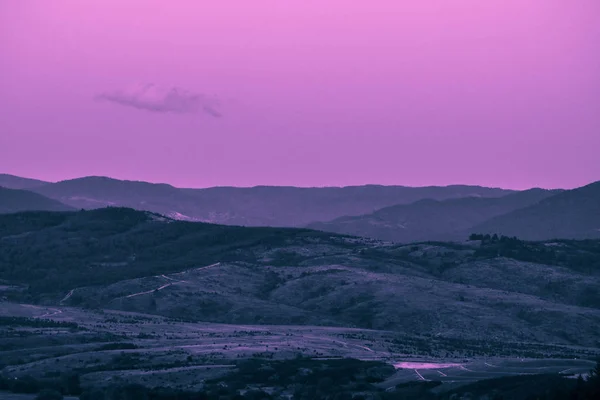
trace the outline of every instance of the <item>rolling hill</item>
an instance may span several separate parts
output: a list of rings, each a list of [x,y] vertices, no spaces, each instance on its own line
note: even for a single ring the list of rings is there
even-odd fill
[[[50,182],[47,182],[35,179],[25,178],[13,175],[0,173],[0,187],[3,187],[11,189],[31,189],[35,187],[39,187],[47,184]]]
[[[444,240],[452,239],[463,240],[467,237],[469,229],[493,217],[507,213],[536,203],[542,200],[555,195],[561,191],[537,189],[531,189],[496,198],[467,197],[439,201],[431,199],[420,200],[411,204],[403,204],[386,207],[369,214],[351,217],[342,217],[329,222],[324,222],[309,224],[308,228],[398,242],[411,242],[431,240]]]
[[[12,213],[24,211],[65,211],[74,210],[72,208],[52,199],[43,196],[39,194],[24,190],[11,189],[0,187],[0,213]]]
[[[314,221],[325,221],[344,215],[360,215],[389,205],[410,203],[422,199],[430,198],[439,200],[469,196],[490,197],[498,197],[512,192],[504,189],[462,185],[439,187],[415,187],[367,185],[361,186],[310,188],[260,186],[249,188],[222,187],[203,189],[195,189],[188,192],[207,204],[213,204],[211,215],[217,216],[213,222],[253,226],[303,226]]]
[[[596,334],[600,328],[600,300],[596,290],[600,282],[600,241],[525,242],[513,239],[454,243],[429,243],[401,245],[304,229],[284,228],[239,227],[177,221],[156,214],[121,208],[107,208],[98,210],[60,213],[34,212],[0,215],[0,278],[9,286],[23,289],[5,293],[7,300],[52,305],[66,305],[144,313],[189,320],[241,324],[325,325],[374,329],[413,335],[429,334],[459,340],[494,340],[498,342],[556,343],[566,345],[600,346]]]
[[[77,208],[90,209],[102,208],[109,206],[120,206],[156,212],[166,215],[172,214],[177,210],[187,210],[196,203],[195,199],[172,186],[165,184],[155,184],[138,181],[124,181],[103,177],[87,177],[77,179],[62,181],[36,188],[35,191],[48,197],[53,198]]]
[[[33,190],[38,193],[57,200],[76,208],[90,209],[108,206],[120,206],[155,212],[181,220],[200,221],[232,225],[257,226],[278,226],[299,227],[315,221],[325,221],[346,215],[358,215],[372,212],[377,209],[396,204],[404,204],[427,198],[439,200],[469,196],[488,197],[499,197],[512,192],[504,189],[460,185],[441,187],[413,187],[366,185],[367,186],[310,188],[260,186],[247,188],[219,187],[200,189],[180,189],[169,185],[132,181],[124,181],[103,177],[86,177],[39,186]]]
[[[488,220],[471,228],[471,232],[484,233],[494,233],[517,237],[530,240],[544,240],[556,238],[566,238],[583,239],[600,238],[600,181],[576,189],[565,191],[534,204]]]

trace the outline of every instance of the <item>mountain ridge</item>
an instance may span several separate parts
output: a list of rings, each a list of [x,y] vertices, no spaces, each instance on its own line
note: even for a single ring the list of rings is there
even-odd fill
[[[22,177],[10,174],[0,173],[0,186],[10,189],[29,189],[47,184],[51,183],[46,181],[35,179]]]
[[[258,186],[249,188],[217,187],[201,189],[177,188],[167,184],[157,184],[140,181],[124,181],[111,178],[94,176],[51,183],[31,189],[36,192],[76,208],[90,209],[107,206],[122,206],[155,212],[186,220],[248,226],[302,226],[314,221],[328,220],[344,215],[359,215],[382,207],[400,203],[406,203],[425,198],[443,199],[473,195],[485,197],[498,197],[514,192],[506,189],[459,185],[415,187],[375,185],[313,188]]]
[[[565,191],[524,208],[515,210],[510,213],[493,218],[472,228],[474,233],[495,233],[510,236],[516,236],[530,240],[544,240],[556,238],[592,239],[600,237],[600,180],[581,187]]]
[[[429,240],[440,240],[449,239],[464,240],[468,235],[470,228],[490,218],[536,203],[541,200],[561,192],[535,188],[494,198],[468,197],[444,200],[424,199],[405,205],[401,204],[383,208],[372,213],[354,217],[343,217],[327,222],[316,223],[307,225],[309,228],[399,242],[411,242]]]
[[[74,209],[58,201],[28,190],[16,189],[7,188],[0,186],[0,213],[12,213],[24,211],[72,211]]]

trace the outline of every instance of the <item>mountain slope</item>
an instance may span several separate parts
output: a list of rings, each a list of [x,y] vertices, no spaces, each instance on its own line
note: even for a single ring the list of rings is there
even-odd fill
[[[0,174],[0,187],[3,187],[11,189],[30,189],[48,184],[50,182],[47,182],[35,179],[25,178],[8,174]]]
[[[98,177],[94,176],[63,181],[35,188],[36,192],[77,208],[90,209],[100,208],[108,206],[120,206],[156,212],[169,216],[179,210],[185,210],[196,203],[195,199],[172,186],[165,184],[156,184],[138,181],[123,181],[105,177]]]
[[[100,284],[157,273],[166,273],[222,261],[257,262],[270,254],[270,248],[301,246],[312,241],[320,243],[324,253],[330,244],[334,248],[347,249],[348,245],[340,244],[344,237],[305,229],[258,227],[251,228],[179,221],[172,220],[157,214],[125,208],[111,207],[87,211],[53,213],[43,212],[30,212],[0,215],[0,243],[9,245],[0,247],[0,278],[29,283],[32,289],[39,292],[54,291],[82,284]],[[22,248],[22,252],[13,255],[12,249]],[[271,258],[277,259],[279,255],[273,254]]]
[[[566,191],[532,205],[489,220],[471,228],[471,232],[482,233],[494,233],[517,237],[529,240],[542,240],[556,238],[572,238],[577,239],[600,238],[600,181],[579,188]]]
[[[367,213],[388,205],[409,203],[425,198],[444,199],[468,196],[496,197],[511,193],[507,190],[474,186],[420,187],[382,186],[373,185],[349,187],[309,188],[260,186],[248,188],[218,187],[203,189],[181,189],[165,184],[153,184],[145,182],[123,181],[102,177],[86,177],[47,185],[34,189],[39,193],[77,208],[91,209],[109,205],[129,207],[160,213],[174,218],[234,225],[257,226],[302,226],[311,222],[328,220],[345,215],[357,215]]]
[[[284,324],[333,325],[385,330],[420,335],[424,334],[461,339],[573,344],[599,346],[596,334],[600,328],[600,299],[596,290],[600,282],[600,241],[532,243],[515,240],[439,244],[396,245],[304,229],[286,228],[251,228],[176,221],[155,214],[120,208],[106,209],[65,213],[32,212],[0,216],[0,279],[23,290],[7,294],[13,301],[93,307],[147,313],[191,320],[243,324]]]
[[[442,199],[455,198],[467,196],[498,197],[512,192],[502,189],[460,185],[441,187],[414,187],[366,185],[360,186],[311,188],[259,186],[250,188],[240,188],[222,187],[203,189],[195,189],[188,191],[204,203],[211,206],[212,222],[253,226],[302,226],[315,221],[326,221],[344,215],[361,215],[389,205],[410,203],[425,198]]]
[[[340,264],[262,267],[239,263],[222,263],[168,275],[121,281],[108,286],[79,288],[74,292],[80,305],[154,314],[199,321],[240,324],[256,323],[267,324],[348,326],[400,332],[412,335],[427,333],[449,337],[481,339],[491,336],[505,340],[518,340],[548,343],[564,342],[594,344],[596,339],[592,333],[600,327],[600,310],[558,301],[550,296],[538,296],[527,293],[536,289],[525,285],[514,291],[493,288],[498,282],[484,281],[484,285],[454,282],[430,276],[417,276],[391,270],[387,272],[353,266],[346,263]],[[599,282],[598,278],[568,271],[564,274],[574,283],[570,286],[578,292],[593,290]],[[513,267],[512,272],[524,273],[529,265],[507,260],[497,260],[499,270],[506,262]],[[554,268],[547,266],[536,266],[538,270],[549,272]],[[553,281],[559,282],[560,274]]]
[[[23,211],[66,211],[73,210],[72,208],[52,199],[50,199],[39,194],[24,190],[11,189],[0,187],[0,213],[13,213]]]
[[[465,239],[468,235],[461,238],[463,231],[488,219],[538,202],[559,192],[540,189],[531,189],[497,198],[487,198],[469,197],[439,201],[430,199],[422,200],[406,205],[397,205],[378,210],[370,214],[353,217],[344,217],[328,222],[309,224],[309,228],[399,242],[408,242],[447,239]]]

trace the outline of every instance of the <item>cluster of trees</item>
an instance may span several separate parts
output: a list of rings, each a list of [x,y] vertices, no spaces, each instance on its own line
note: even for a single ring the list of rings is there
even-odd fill
[[[67,373],[63,374],[55,374],[59,376],[43,378],[36,378],[28,376],[17,378],[12,378],[0,376],[0,390],[16,393],[34,394],[38,393],[39,397],[45,400],[53,400],[52,396],[60,398],[65,395],[79,396],[82,392],[80,382],[80,376],[76,373]]]
[[[521,241],[516,237],[510,237],[502,235],[500,236],[496,234],[491,235],[489,234],[482,234],[474,233],[469,236],[469,240],[479,240],[485,243],[494,243],[498,242],[507,243],[517,243]]]
[[[47,319],[33,318],[12,316],[0,316],[0,326],[17,326],[39,328],[60,328],[79,329],[79,324],[72,322],[60,321],[56,321]]]
[[[474,256],[481,258],[506,257],[522,261],[562,266],[587,273],[594,273],[600,271],[600,240],[555,240],[551,243],[545,242],[534,242],[521,240],[516,237],[500,236],[496,234],[480,234],[474,233],[469,236],[469,240],[480,240],[481,243]]]
[[[273,399],[270,395],[262,391],[251,391],[247,392],[243,395],[236,392],[233,393],[224,386],[215,391],[207,391],[193,392],[160,387],[150,389],[138,384],[126,384],[101,388],[97,388],[84,391],[79,398],[82,400],[214,400],[250,400]]]
[[[126,385],[86,391],[81,396],[81,400],[172,400],[259,400],[268,399],[277,400],[291,397],[294,400],[418,400],[447,400],[464,398],[498,400],[600,400],[600,362],[587,379],[571,379],[555,375],[527,375],[498,378],[481,381],[447,392],[437,394],[432,391],[442,383],[434,381],[398,384],[392,391],[385,391],[373,384],[381,381],[390,374],[389,365],[375,365],[380,363],[351,360],[331,360],[327,362],[299,358],[295,360],[281,361],[248,360],[239,364],[239,371],[223,379],[208,382],[203,392],[186,392],[163,388],[148,389],[138,385]],[[269,393],[259,387],[270,387]],[[248,389],[249,384],[256,389]]]
[[[78,374],[65,374],[52,378],[37,379],[30,377],[24,377],[19,379],[0,377],[0,390],[22,393],[37,394],[36,400],[61,400],[65,395],[78,396],[82,400],[254,400],[270,399],[275,400],[291,398],[295,400],[400,400],[450,400],[463,398],[501,400],[600,400],[600,361],[586,378],[571,379],[557,375],[525,375],[505,377],[479,381],[438,395],[432,391],[442,382],[411,382],[397,385],[392,391],[386,391],[376,385],[394,373],[394,368],[385,363],[350,359],[321,360],[299,357],[293,360],[277,361],[258,359],[244,360],[239,363],[237,371],[223,378],[207,381],[203,391],[194,392],[162,387],[149,388],[136,384],[118,384],[81,390]]]

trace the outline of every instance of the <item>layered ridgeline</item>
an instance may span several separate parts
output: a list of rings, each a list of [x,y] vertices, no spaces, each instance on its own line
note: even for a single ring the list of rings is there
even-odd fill
[[[13,213],[23,211],[66,211],[73,210],[73,208],[59,202],[36,193],[25,190],[11,189],[0,186],[0,213]]]
[[[463,239],[468,235],[468,231],[479,224],[489,219],[536,203],[557,193],[557,191],[538,189],[532,189],[496,198],[467,197],[440,201],[431,199],[422,200],[409,204],[396,205],[378,210],[372,213],[358,216],[348,216],[339,218],[332,221],[309,224],[309,228],[399,242],[411,242],[433,240]]]
[[[486,233],[517,237],[529,240],[546,240],[558,238],[577,239],[600,238],[600,181],[583,187],[571,190],[551,190],[533,189],[511,194],[497,198],[464,198],[441,201],[425,200],[406,205],[399,205],[385,208],[366,215],[343,217],[327,222],[308,224],[310,228],[346,234],[356,235],[400,242],[408,242],[430,240],[460,240],[472,233]]]
[[[326,221],[346,215],[358,215],[372,212],[383,207],[399,204],[407,204],[423,199],[441,200],[468,196],[487,197],[498,197],[512,192],[504,189],[460,185],[441,187],[413,187],[368,185],[364,186],[313,188],[281,187],[260,186],[248,188],[220,187],[201,189],[180,189],[169,185],[132,181],[124,181],[102,177],[87,177],[35,186],[31,190],[78,209],[90,209],[111,206],[122,206],[155,212],[178,219],[209,222],[232,225],[259,226],[302,226],[315,221]]]
[[[489,232],[524,238],[532,240],[542,240],[550,238],[573,238],[577,239],[600,238],[600,181],[576,189],[563,192],[532,205],[494,218],[484,222],[472,228],[473,232]]]
[[[428,240],[462,240],[471,233],[493,233],[532,240],[558,238],[600,238],[600,181],[571,191],[534,189],[517,192],[500,189],[475,186],[413,187],[371,185],[350,187],[307,188],[262,186],[249,188],[217,187],[204,189],[181,189],[168,185],[134,181],[124,181],[101,177],[89,177],[53,183],[49,183],[1,174],[0,181],[11,187],[23,187],[47,198],[77,209],[94,209],[109,206],[122,206],[159,213],[174,219],[246,226],[276,226],[301,227],[407,243]],[[32,200],[23,202],[19,207],[4,207],[4,212],[24,210],[57,210],[61,208],[46,208]],[[0,203],[12,201],[6,192],[0,195]]]
[[[0,173],[0,187],[3,187],[13,189],[29,189],[40,186],[50,183],[35,179],[25,178],[8,174],[4,174]]]
[[[426,333],[446,338],[600,346],[597,335],[600,330],[600,241],[528,242],[502,237],[456,243],[394,244],[304,229],[280,228],[251,228],[176,221],[152,213],[120,208],[105,208],[100,210],[58,213],[36,212],[0,216],[0,277],[5,283],[3,297],[21,303],[79,306],[139,312],[191,320],[241,324],[283,324],[358,327],[419,335]]]

